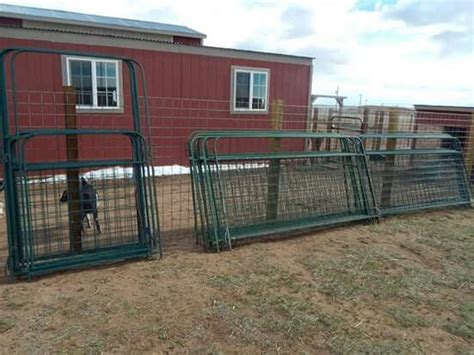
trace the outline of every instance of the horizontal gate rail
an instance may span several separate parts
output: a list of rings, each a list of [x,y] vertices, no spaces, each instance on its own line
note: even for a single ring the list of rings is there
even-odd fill
[[[132,258],[148,256],[161,251],[156,191],[150,146],[150,127],[146,86],[143,66],[134,59],[113,55],[38,48],[17,47],[0,50],[0,112],[8,243],[8,267],[11,277],[29,278],[45,273],[107,263]],[[60,63],[62,55],[120,60],[124,86],[120,91],[128,108],[114,114],[121,120],[117,126],[113,119],[102,128],[95,124],[86,130],[83,120],[78,118],[77,105],[77,90],[71,86],[60,86],[62,71],[57,69],[57,77],[42,85],[52,87],[54,102],[36,102],[35,110],[50,113],[51,120],[36,126],[24,120],[24,103],[19,98],[28,80],[17,80],[17,58],[24,56],[55,57]],[[97,111],[93,117],[100,117],[101,113]],[[61,100],[57,106],[56,96]],[[142,135],[147,131],[147,139]]]
[[[331,133],[283,132],[265,131],[245,132],[239,131],[195,132],[189,137],[188,144],[196,225],[198,240],[206,249],[215,250],[230,248],[235,240],[326,225],[332,225],[376,217],[376,206],[361,140],[357,138]],[[316,139],[332,139],[331,151],[305,151],[305,140]]]
[[[470,206],[471,200],[470,185],[468,179],[461,146],[458,139],[448,134],[385,133],[361,135],[361,139],[365,142],[369,140],[378,141],[377,146],[385,146],[386,149],[366,150],[369,163],[369,169],[375,189],[376,196],[381,215],[387,215],[433,208],[453,206]]]
[[[149,165],[144,155],[145,149],[145,141],[141,135],[131,131],[104,131],[105,135],[128,136],[132,159],[111,161],[103,160],[68,162],[47,162],[29,163],[25,155],[26,145],[29,141],[42,136],[60,137],[62,132],[56,130],[48,132],[22,133],[12,140],[13,161],[11,166],[19,203],[19,213],[14,223],[15,236],[10,264],[11,272],[17,277],[31,277],[50,272],[75,268],[152,255],[160,246],[157,233],[157,226],[154,220],[156,213],[150,205],[152,199],[153,169]],[[93,172],[105,167],[112,170],[114,181],[109,183],[101,181],[100,175],[87,181],[95,188],[99,202],[106,206],[98,209],[101,229],[83,230],[81,237],[81,250],[74,250],[69,240],[67,214],[65,208],[58,207],[60,194],[68,188],[58,176],[70,169]],[[87,130],[65,131],[63,136],[74,134],[78,136],[99,135],[100,133]],[[123,167],[133,168],[133,178],[125,178],[119,174]],[[81,209],[74,212],[82,215]],[[78,203],[84,203],[81,196]],[[119,173],[114,173],[114,169],[118,169]],[[36,176],[29,173],[35,172]]]

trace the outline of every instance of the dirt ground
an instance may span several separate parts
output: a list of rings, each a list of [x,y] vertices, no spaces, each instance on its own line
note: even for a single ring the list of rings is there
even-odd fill
[[[390,218],[381,223],[339,227],[288,238],[249,243],[218,254],[203,253],[194,243],[191,236],[167,235],[164,259],[140,260],[91,269],[50,275],[30,282],[9,283],[4,278],[0,283],[0,352],[4,354],[17,353],[124,353],[137,352],[160,353],[254,353],[259,352],[282,353],[384,353],[470,354],[474,346],[474,209],[457,209]],[[5,251],[5,241],[3,237],[0,252]]]

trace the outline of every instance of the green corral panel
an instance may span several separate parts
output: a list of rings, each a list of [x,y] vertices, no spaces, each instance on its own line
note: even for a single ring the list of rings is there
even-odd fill
[[[41,274],[84,267],[151,255],[161,249],[156,198],[150,150],[142,134],[140,107],[145,106],[139,100],[137,80],[137,71],[141,71],[141,66],[133,60],[85,53],[67,52],[43,49],[11,48],[0,52],[0,117],[3,148],[5,197],[7,218],[8,250],[8,270],[13,278],[30,278]],[[66,108],[59,118],[57,128],[32,129],[22,126],[16,105],[18,92],[15,83],[15,63],[24,53],[53,56],[70,55],[121,60],[129,74],[130,114],[130,129],[84,129],[67,127]],[[105,142],[109,139],[121,140],[122,144],[117,149],[117,159],[100,159],[100,149],[89,159],[82,158],[82,150],[92,149],[88,144],[78,144],[80,140],[88,137],[97,142]],[[50,149],[51,144],[57,144],[56,158],[30,157],[31,151],[40,152],[44,149]],[[68,146],[67,153],[61,150]],[[65,89],[61,96],[68,94]]]
[[[327,134],[295,132],[243,132],[198,132],[189,137],[189,151],[197,225],[196,229],[199,241],[209,250],[230,249],[233,241],[253,237],[373,218],[376,208],[365,156],[363,152],[362,142],[357,138],[335,134]],[[309,151],[305,149],[305,142],[312,139],[329,140],[331,149],[327,151]]]
[[[365,142],[376,140],[380,150],[367,150],[366,154],[369,162],[369,168],[375,191],[376,199],[381,215],[388,215],[434,208],[453,206],[469,206],[471,201],[471,194],[461,147],[459,140],[451,135],[443,134],[414,134],[389,133],[364,135],[360,138]]]

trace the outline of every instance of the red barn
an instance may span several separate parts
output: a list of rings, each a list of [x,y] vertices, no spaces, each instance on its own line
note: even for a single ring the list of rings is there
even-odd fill
[[[0,49],[11,47],[36,47],[86,53],[80,56],[25,55],[18,59],[16,71],[20,119],[24,127],[58,127],[53,106],[62,101],[53,94],[61,92],[64,85],[75,86],[78,121],[83,126],[98,128],[112,125],[116,127],[128,125],[119,116],[130,112],[125,88],[129,85],[120,60],[87,58],[87,53],[129,57],[143,64],[150,107],[152,143],[158,165],[186,164],[186,139],[191,131],[209,129],[259,129],[271,127],[270,105],[275,100],[283,100],[285,107],[284,129],[306,129],[311,90],[312,58],[234,49],[210,47],[203,45],[205,35],[183,26],[82,14],[69,12],[8,5],[0,5]],[[37,155],[44,158],[47,152],[43,149]]]

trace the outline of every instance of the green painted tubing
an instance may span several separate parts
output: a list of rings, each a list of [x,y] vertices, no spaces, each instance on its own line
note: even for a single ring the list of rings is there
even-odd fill
[[[137,132],[129,130],[103,130],[81,129],[76,130],[72,129],[43,129],[45,130],[30,131],[28,130],[22,131],[15,135],[10,136],[13,140],[39,136],[50,135],[104,135],[108,134],[115,135],[128,135],[136,137],[140,137],[144,141],[143,135]]]
[[[380,138],[390,138],[411,139],[409,138],[416,139],[458,139],[449,134],[431,133],[418,134],[416,133],[371,133],[369,134],[364,134],[357,136],[363,140],[367,139]]]
[[[364,185],[364,176],[368,179],[368,172],[367,167],[365,164],[365,160],[366,156],[364,154],[362,141],[353,138],[354,148],[355,152],[359,151],[362,153],[360,159],[355,159],[356,166],[357,172],[359,178],[358,180],[360,183],[360,190],[365,213],[370,216],[376,214],[372,212],[372,208],[370,205],[369,196],[367,192],[368,189]],[[375,207],[376,201],[375,203],[375,198],[376,197],[372,196],[374,205],[373,207],[376,211]],[[370,181],[368,181],[369,187],[370,191]]]
[[[426,203],[410,205],[404,207],[393,207],[381,209],[380,213],[384,216],[414,212],[422,210],[437,208],[451,207],[458,206],[462,206],[469,207],[472,202],[468,200],[463,201],[444,202]]]
[[[368,184],[370,196],[370,200],[373,204],[373,209],[369,207],[368,211],[373,211],[373,216],[380,217],[379,212],[379,208],[375,190],[374,185],[372,179],[372,175],[369,168],[369,164],[367,155],[364,146],[362,139],[358,137],[354,137],[353,140],[358,143],[358,145],[360,152],[363,156],[363,170],[366,176]]]
[[[16,187],[13,183],[13,171],[10,162],[12,158],[11,146],[8,139],[9,131],[9,119],[7,97],[6,77],[5,64],[5,59],[4,55],[0,55],[0,122],[2,134],[3,146],[3,161],[4,173],[5,195],[5,204],[7,224],[8,246],[9,255],[7,263],[13,280],[14,276],[14,270],[19,269],[19,261],[22,257],[20,253],[22,249],[21,240],[14,237],[17,233],[19,226],[19,215],[15,210],[15,202],[17,199],[17,192]]]
[[[231,137],[240,138],[341,138],[350,138],[350,135],[343,135],[335,133],[316,133],[306,132],[284,131],[198,131],[191,134],[188,139],[188,149],[191,153],[195,151],[195,144],[197,140],[215,138],[233,138]]]
[[[248,153],[213,155],[197,158],[204,158],[210,160],[216,159],[223,160],[242,160],[265,159],[286,159],[303,158],[326,157],[347,157],[360,156],[361,154],[350,152],[328,152],[317,151],[313,152],[302,152],[294,153],[290,152],[286,153]]]
[[[406,149],[402,149],[386,151],[382,150],[374,151],[365,151],[366,156],[375,155],[408,155],[431,154],[444,154],[458,156],[460,159],[461,176],[459,180],[459,187],[461,191],[461,195],[464,195],[465,200],[472,200],[472,196],[463,153],[461,144],[458,138],[448,134],[423,134],[419,135],[415,133],[407,134],[409,133],[392,133],[390,134],[368,134],[357,137],[362,141],[371,138],[398,138],[405,139],[403,138],[424,139],[449,139],[454,146],[454,149],[439,148],[435,149],[414,149],[410,150]],[[381,214],[383,214],[383,209],[381,209]],[[413,208],[414,210],[419,208]],[[429,208],[429,204],[428,207],[423,208]]]
[[[358,186],[357,181],[354,170],[353,165],[352,157],[346,157],[345,159],[348,166],[349,177],[350,177],[354,200],[354,206],[356,210],[357,211],[361,211],[362,209],[360,192]],[[349,152],[351,147],[350,142],[352,141],[348,140],[345,140],[345,139],[341,141],[341,142],[344,148],[344,151]]]
[[[216,174],[218,177],[218,186],[221,198],[220,197],[221,207],[223,212],[222,215],[223,215],[221,219],[223,220],[224,226],[224,241],[227,245],[227,249],[232,249],[232,247],[229,229],[227,218],[227,212],[226,208],[224,191],[222,185],[221,174],[220,176],[219,162],[220,161],[216,160]]]
[[[29,279],[44,274],[59,271],[87,268],[98,265],[102,265],[106,263],[111,263],[122,260],[141,258],[147,257],[152,255],[149,246],[145,246],[128,246],[124,248],[113,249],[109,251],[101,251],[99,250],[94,253],[78,254],[46,262],[41,262],[40,264],[34,263],[26,266],[27,270],[19,273],[16,277],[25,277]]]
[[[225,232],[220,223],[220,217],[217,216],[217,202],[215,198],[215,188],[210,173],[211,171],[207,162],[215,161],[217,164],[228,159],[245,159],[274,157],[275,159],[285,157],[291,158],[300,157],[305,158],[327,156],[343,156],[351,159],[362,156],[355,148],[349,149],[348,145],[355,145],[350,136],[345,136],[338,134],[295,132],[256,131],[252,132],[245,131],[241,132],[196,132],[191,135],[188,141],[188,149],[192,175],[194,175],[195,167],[200,167],[204,169],[201,173],[203,179],[206,186],[202,195],[203,200],[198,206],[208,206],[212,209],[211,214],[204,212],[206,216],[210,216],[212,220],[206,223],[207,232],[213,235],[212,239],[217,250],[223,240],[221,234]],[[345,147],[344,152],[321,152],[288,153],[248,154],[221,154],[216,153],[216,140],[223,138],[275,138],[273,137],[286,138],[323,138],[328,137],[340,139]],[[360,212],[367,211],[367,206],[362,207],[361,201],[364,197],[360,195],[360,188],[363,187],[358,185],[353,187],[356,210]],[[352,162],[347,167],[350,171],[351,181],[353,185],[356,178]],[[213,154],[209,154],[207,140],[214,140],[213,150]],[[374,213],[366,213],[363,218],[369,218]],[[199,196],[194,195],[193,199],[199,199]],[[230,239],[233,239],[231,231]],[[217,166],[216,172],[220,171]],[[193,179],[193,183],[197,180]]]
[[[366,154],[370,156],[371,155],[415,155],[438,154],[463,154],[457,150],[440,148],[438,149],[410,149],[388,150],[366,151]]]
[[[115,161],[82,161],[74,163],[69,162],[47,163],[49,162],[41,163],[28,163],[23,167],[27,171],[50,170],[58,169],[77,168],[85,168],[104,167],[109,166],[107,167],[130,165],[136,164],[137,162],[132,160],[117,160]],[[143,164],[146,162],[138,162],[139,164]]]
[[[126,57],[36,48],[17,47],[4,49],[0,53],[0,118],[3,141],[4,167],[6,191],[6,207],[8,223],[9,255],[8,264],[13,276],[23,268],[23,260],[33,255],[32,249],[28,254],[21,244],[24,242],[26,248],[32,248],[34,244],[24,241],[20,235],[22,230],[31,230],[31,223],[26,220],[20,221],[17,211],[18,205],[17,187],[14,183],[16,170],[21,178],[20,188],[24,191],[23,196],[26,200],[23,203],[23,208],[29,206],[28,197],[28,186],[24,174],[28,165],[24,158],[24,141],[30,137],[42,135],[111,134],[124,134],[129,136],[131,140],[133,159],[132,163],[135,167],[135,173],[137,177],[138,199],[139,208],[143,211],[139,230],[150,225],[159,227],[154,218],[150,219],[150,211],[144,211],[143,208],[150,208],[148,199],[150,198],[156,201],[156,194],[153,189],[146,189],[144,182],[145,169],[148,169],[148,175],[151,176],[146,158],[151,157],[151,152],[146,145],[144,138],[141,134],[140,108],[136,72],[137,67],[141,73],[142,85],[145,95],[145,108],[147,107],[146,96],[146,89],[143,66],[135,60]],[[46,130],[33,132],[29,131],[18,132],[18,127],[16,107],[16,93],[15,70],[14,62],[19,55],[26,52],[47,54],[76,55],[86,55],[90,57],[119,59],[126,63],[130,76],[130,88],[132,100],[132,111],[134,131],[113,130]],[[11,53],[10,62],[14,107],[15,135],[10,135],[9,128],[9,118],[6,99],[7,99],[6,82],[5,59]],[[148,244],[148,251],[150,246],[149,227],[145,230],[141,230],[140,233]],[[15,152],[15,142],[23,140],[17,156]],[[44,163],[43,168],[51,170],[51,164]],[[23,249],[27,253],[24,255],[18,255]],[[28,223],[23,228],[19,227],[22,223]],[[31,269],[28,273],[28,279],[32,276]],[[161,241],[159,243],[161,254]],[[71,168],[71,163],[66,166]],[[131,164],[127,160],[126,165]],[[93,165],[99,163],[95,161]],[[41,165],[36,165],[37,169]]]
[[[190,153],[190,157],[196,158],[199,154],[195,153],[204,151],[206,156],[208,156],[207,149],[203,149],[206,145],[208,140],[214,138],[214,139],[227,138],[336,138],[341,140],[344,139],[350,139],[351,137],[347,135],[342,135],[334,133],[319,133],[297,132],[290,131],[286,132],[268,131],[216,131],[214,132],[195,132],[191,134],[188,140],[188,150]]]
[[[320,219],[314,218],[308,218],[291,221],[282,221],[277,223],[256,225],[236,228],[231,231],[232,239],[236,240],[258,236],[265,235],[288,232],[321,226],[334,225],[351,222],[370,219],[370,216],[363,214],[355,214],[353,215],[329,216],[320,217]]]

